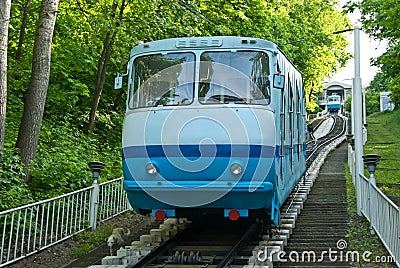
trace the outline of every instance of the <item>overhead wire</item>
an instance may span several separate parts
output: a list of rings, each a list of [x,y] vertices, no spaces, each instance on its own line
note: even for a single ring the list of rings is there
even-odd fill
[[[224,35],[224,33],[222,29],[217,25],[213,22],[211,21],[202,14],[201,14],[197,8],[195,10],[192,6],[188,6],[183,0],[178,0],[177,3],[186,10],[190,12],[192,14],[203,20],[204,20],[216,29],[220,35]]]

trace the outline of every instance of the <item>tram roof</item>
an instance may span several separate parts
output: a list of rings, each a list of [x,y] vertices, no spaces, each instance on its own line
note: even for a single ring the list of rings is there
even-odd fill
[[[221,49],[265,49],[273,51],[280,51],[275,43],[265,40],[257,38],[228,36],[214,36],[212,37],[187,37],[166,39],[148,42],[146,43],[140,43],[131,50],[131,57],[138,54],[153,52],[184,50],[198,50]]]

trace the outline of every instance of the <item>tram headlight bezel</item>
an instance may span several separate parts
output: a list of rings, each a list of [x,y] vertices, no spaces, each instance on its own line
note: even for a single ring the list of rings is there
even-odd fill
[[[234,163],[230,166],[230,170],[232,174],[236,175],[240,175],[243,171],[243,170],[242,166],[238,163]]]
[[[158,172],[158,168],[156,164],[154,163],[148,163],[146,166],[146,172],[150,175],[156,175]]]

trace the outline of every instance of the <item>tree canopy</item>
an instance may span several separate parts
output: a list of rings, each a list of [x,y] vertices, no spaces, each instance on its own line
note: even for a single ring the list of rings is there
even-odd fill
[[[379,57],[373,60],[373,64],[381,68],[381,72],[373,79],[377,81],[371,83],[370,87],[377,91],[382,91],[382,81],[384,86],[385,91],[392,91],[392,100],[396,107],[400,108],[400,26],[400,6],[397,0],[363,0],[350,2],[346,7],[347,11],[351,12],[358,8],[361,12],[361,19],[364,31],[374,38],[380,40],[388,40],[388,47],[386,52]]]
[[[331,74],[335,72],[347,62],[350,56],[346,51],[347,41],[342,35],[335,35],[334,32],[349,28],[350,24],[346,16],[338,10],[336,1],[313,0],[307,1],[302,0],[284,1],[279,0],[269,1],[246,1],[242,0],[230,1],[211,1],[199,1],[199,12],[206,18],[205,23],[206,34],[217,34],[259,37],[275,42],[288,56],[303,74],[307,99],[307,109],[312,112],[317,105],[315,101],[315,95],[323,89],[321,82]]]

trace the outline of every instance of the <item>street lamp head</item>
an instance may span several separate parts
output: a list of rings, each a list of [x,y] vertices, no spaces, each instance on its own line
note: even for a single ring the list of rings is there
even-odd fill
[[[98,172],[100,173],[103,169],[105,166],[105,164],[101,162],[93,161],[88,164],[92,172]]]
[[[93,179],[95,184],[97,184],[97,181],[100,175],[100,173],[103,169],[105,166],[105,164],[101,162],[93,161],[88,164],[93,174]]]
[[[374,173],[376,169],[376,165],[377,165],[381,157],[379,155],[375,154],[368,154],[363,156],[364,163],[367,165],[367,170],[368,168],[369,173]]]
[[[347,141],[348,141],[352,148],[353,151],[354,149],[354,144],[355,146],[354,139],[354,135],[350,134],[347,134],[346,137]]]

